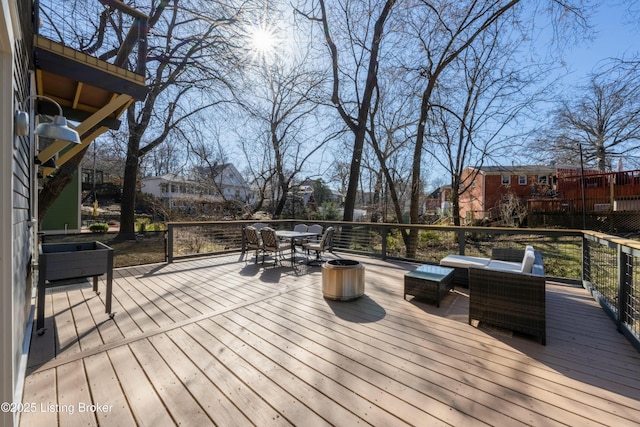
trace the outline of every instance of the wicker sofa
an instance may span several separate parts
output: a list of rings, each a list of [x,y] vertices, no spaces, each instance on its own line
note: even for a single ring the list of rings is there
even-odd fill
[[[538,251],[534,251],[534,262],[530,273],[504,269],[494,269],[489,266],[484,267],[468,266],[469,300],[469,324],[474,320],[537,337],[541,344],[546,345],[546,332],[545,279],[543,260],[541,255]],[[523,258],[526,250],[518,249],[508,249],[498,248],[493,251],[491,260],[499,260],[506,263],[518,264]]]
[[[454,285],[467,288],[469,286],[468,277],[468,267],[489,268],[496,270],[501,270],[527,272],[531,272],[534,261],[530,258],[528,259],[523,256],[528,253],[527,250],[531,251],[530,256],[535,252],[533,246],[528,246],[523,250],[508,248],[494,248],[492,251],[492,257],[488,258],[451,254],[440,260],[440,265],[454,269]]]

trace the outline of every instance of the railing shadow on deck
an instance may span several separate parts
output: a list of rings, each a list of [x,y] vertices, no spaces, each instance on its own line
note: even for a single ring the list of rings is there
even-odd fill
[[[331,226],[335,227],[334,249],[344,254],[355,254],[383,259],[403,260],[417,263],[438,264],[439,260],[451,253],[475,256],[487,256],[494,247],[522,247],[532,245],[543,254],[547,279],[572,284],[579,283],[591,293],[616,324],[618,331],[624,334],[636,349],[640,352],[640,280],[633,267],[640,259],[640,242],[596,232],[576,230],[478,227],[440,226],[330,221],[314,221],[326,227]],[[247,256],[243,229],[255,221],[169,222],[166,237],[166,259],[170,263],[180,259],[211,254],[241,252]],[[418,232],[418,245],[415,255],[409,259],[402,234],[410,231]],[[268,223],[276,229],[292,229],[295,224],[309,221],[285,220],[273,220]]]
[[[547,311],[547,346],[541,346],[535,337],[480,323],[473,325],[480,334],[485,334],[503,345],[495,345],[496,349],[489,348],[466,336],[468,317],[468,289],[457,288],[442,300],[439,308],[432,304],[413,299],[408,301],[428,315],[461,322],[458,334],[453,334],[439,343],[451,347],[450,357],[466,363],[477,364],[486,359],[494,360],[498,357],[503,359],[501,375],[507,375],[531,387],[539,386],[530,376],[540,376],[542,372],[534,372],[541,367],[561,374],[569,380],[592,385],[613,394],[636,400],[640,398],[640,393],[627,378],[635,378],[636,363],[630,361],[637,358],[632,348],[627,345],[623,336],[614,333],[615,326],[606,321],[606,316],[580,286],[550,282],[547,288],[547,306],[554,309]],[[471,346],[465,353],[458,347]],[[526,355],[531,363],[521,359],[521,355]],[[619,378],[613,382],[602,379]],[[424,326],[417,324],[418,331]],[[610,328],[611,336],[606,330]],[[511,370],[508,375],[505,370]]]

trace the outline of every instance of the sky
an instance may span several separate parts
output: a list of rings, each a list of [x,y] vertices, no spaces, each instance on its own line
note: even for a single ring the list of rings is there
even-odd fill
[[[592,42],[585,41],[582,45],[575,47],[566,53],[565,59],[572,73],[565,79],[569,82],[583,80],[596,66],[598,62],[610,58],[630,57],[640,52],[640,22],[633,23],[627,9],[626,1],[616,0],[601,2],[591,21],[594,28],[595,38]]]
[[[608,58],[632,57],[640,52],[640,24],[637,20],[633,22],[628,11],[629,0],[607,0],[601,1],[593,0],[598,5],[590,19],[594,31],[593,40],[584,40],[578,45],[566,49],[562,55],[566,66],[562,73],[569,73],[562,77],[562,83],[559,90],[563,87],[568,88],[585,84],[589,75],[599,64],[603,64]],[[435,185],[439,184],[438,177],[445,175],[438,170],[438,166],[434,164],[430,167],[431,173],[427,178],[428,183]],[[526,164],[530,162],[529,158],[515,159],[511,157],[495,161],[505,164]],[[636,0],[636,9],[640,9],[640,0]],[[554,104],[549,104],[550,108],[556,107]],[[640,19],[640,12],[636,18]],[[538,24],[543,24],[539,20]]]
[[[611,58],[630,58],[634,56],[640,56],[640,10],[636,16],[636,21],[633,21],[628,9],[629,0],[606,0],[600,1],[589,21],[594,31],[593,40],[585,40],[578,44],[567,48],[563,51],[562,56],[565,66],[556,76],[562,75],[560,84],[556,86],[558,91],[568,90],[586,83],[590,73],[605,63]],[[498,165],[523,165],[533,163],[525,149],[523,156],[497,156],[489,159],[487,164]],[[433,165],[430,175],[426,177],[429,188],[433,188],[441,184],[439,177],[444,177],[448,181],[448,174],[437,165]],[[551,111],[555,106],[551,98],[549,103],[544,105],[543,110],[547,108]],[[540,45],[539,49],[547,49],[545,40],[539,40]],[[640,1],[636,0],[635,6],[636,10],[640,9]],[[541,123],[532,123],[531,126],[537,126]],[[539,20],[536,24],[543,24]]]

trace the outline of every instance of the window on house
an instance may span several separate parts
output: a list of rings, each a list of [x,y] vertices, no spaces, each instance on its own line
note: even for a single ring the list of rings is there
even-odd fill
[[[521,185],[526,185],[527,183],[527,177],[522,175],[518,176],[518,184]]]
[[[542,176],[538,176],[538,184],[543,185],[547,185],[548,181],[548,177],[546,176],[540,175]]]
[[[511,176],[509,175],[502,175],[502,185],[510,185],[511,181]]]

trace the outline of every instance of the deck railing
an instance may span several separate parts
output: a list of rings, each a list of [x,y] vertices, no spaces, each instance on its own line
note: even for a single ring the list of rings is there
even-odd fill
[[[333,222],[319,221],[325,228],[330,225],[336,229],[334,240],[334,250],[343,253],[350,253],[381,258],[403,259],[416,262],[436,264],[447,254],[452,253],[489,257],[493,247],[522,247],[530,244],[543,254],[546,277],[550,280],[584,286],[602,306],[615,322],[619,331],[625,335],[640,352],[640,285],[633,264],[640,264],[640,243],[600,233],[575,230],[469,227]],[[168,262],[183,258],[232,252],[244,252],[245,245],[243,228],[257,221],[220,221],[216,222],[185,222],[168,224],[166,249]],[[418,232],[418,243],[415,256],[408,258],[401,230]],[[277,229],[292,229],[294,225],[305,221],[285,220],[268,221],[270,226]]]
[[[634,267],[638,263],[636,259],[640,260],[640,243],[633,241],[595,232],[585,232],[583,236],[583,285],[599,303],[616,324],[618,331],[624,334],[640,352],[640,276]]]

